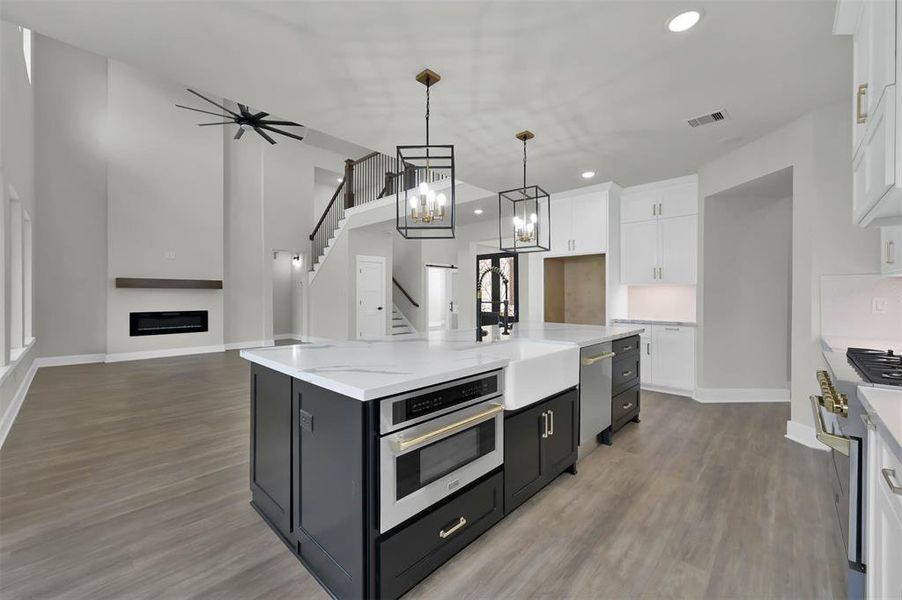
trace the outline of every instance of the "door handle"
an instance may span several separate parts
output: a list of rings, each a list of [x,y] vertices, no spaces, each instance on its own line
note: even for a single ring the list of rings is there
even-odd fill
[[[647,342],[646,346],[647,350],[647,355],[651,355],[650,348],[650,342]]]
[[[543,429],[542,438],[544,439],[548,437],[548,418],[547,411],[542,413],[541,414],[541,415],[543,419]]]
[[[653,206],[653,216],[657,216],[657,203],[654,203]]]
[[[899,485],[897,481],[895,481],[895,469],[883,468],[882,467],[881,472],[887,484],[892,492],[897,495],[902,495],[902,485]]]
[[[604,353],[584,358],[581,363],[585,366],[589,366],[594,364],[597,362],[616,356],[616,352],[602,352]]]
[[[863,99],[865,96],[869,85],[866,83],[858,86],[856,97],[856,122],[859,124],[865,124],[868,116],[866,112],[862,112]]]
[[[549,429],[548,436],[553,436],[554,434],[554,414],[553,410],[549,410],[548,412],[550,419],[550,424]]]
[[[377,306],[377,310],[381,311],[382,309],[383,311],[383,307],[379,306],[378,308]]]
[[[653,279],[657,279],[657,268],[655,267],[653,267]]]
[[[662,216],[663,212],[663,208],[662,203],[658,203],[658,216]]]
[[[895,262],[894,241],[887,241],[886,248],[887,246],[887,258],[886,260],[887,264],[894,264]]]
[[[440,538],[445,539],[452,535],[467,524],[467,521],[465,517],[461,516],[455,525],[446,530],[444,529],[440,530],[439,534]]]
[[[488,409],[477,414],[421,435],[411,439],[402,439],[394,441],[395,451],[402,452],[422,444],[444,434],[460,430],[484,420],[497,414],[504,410],[503,405],[496,404],[492,403]]]

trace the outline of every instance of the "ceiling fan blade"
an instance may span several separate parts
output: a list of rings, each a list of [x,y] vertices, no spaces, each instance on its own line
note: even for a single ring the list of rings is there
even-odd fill
[[[239,115],[222,105],[216,102],[189,88],[186,88],[189,92],[220,108],[224,110],[233,116],[238,117]]]
[[[235,140],[237,140],[241,138],[245,131],[245,129],[239,126],[238,130],[233,138]]]
[[[235,122],[233,121],[223,121],[225,122],[205,123],[198,124],[198,126],[202,126],[221,125],[225,125],[232,124]]]
[[[272,132],[289,137],[302,141],[304,138],[300,136],[290,133],[262,124],[257,127],[260,129],[265,129]]]
[[[254,127],[254,130],[271,144],[275,145],[276,141],[273,139],[258,127]]]
[[[253,119],[262,119],[269,115],[269,113],[261,111],[253,115],[252,116]]]
[[[203,110],[181,105],[176,104],[175,106],[184,109],[186,109],[206,114],[213,115],[219,117],[225,117],[225,115],[218,113]]]
[[[274,121],[264,120],[259,123],[265,125],[295,126],[300,127],[304,126],[301,124],[289,121]]]
[[[237,105],[240,111],[243,116],[249,116],[249,111],[247,106],[243,104],[239,103],[237,103]]]

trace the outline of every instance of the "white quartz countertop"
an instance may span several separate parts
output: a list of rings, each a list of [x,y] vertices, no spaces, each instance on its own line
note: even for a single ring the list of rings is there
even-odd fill
[[[865,348],[881,350],[887,350],[891,349],[895,352],[902,353],[902,340],[888,338],[884,339],[835,336],[825,336],[821,339],[824,345],[828,350],[845,353],[848,348]]]
[[[886,438],[898,459],[902,462],[902,390],[860,386],[858,390],[858,396],[870,416],[878,428],[887,433]]]
[[[689,327],[696,327],[697,323],[693,321],[680,321],[657,319],[613,319],[612,322],[618,325],[639,324],[660,325],[680,326]]]
[[[477,344],[473,330],[428,333],[369,341],[339,341],[319,340],[297,345],[242,350],[240,355],[247,360],[361,401],[380,398],[512,365],[530,367],[529,372],[555,389],[548,393],[565,390],[578,384],[578,348],[633,335],[642,331],[642,327],[598,327],[539,323],[521,327],[515,325],[513,334]],[[529,401],[517,393],[518,405]]]

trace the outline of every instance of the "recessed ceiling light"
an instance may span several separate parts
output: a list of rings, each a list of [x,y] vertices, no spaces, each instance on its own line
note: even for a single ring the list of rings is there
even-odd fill
[[[581,176],[585,179],[589,179],[595,176],[595,172],[593,171],[586,171],[581,174]]]
[[[699,11],[691,10],[679,14],[668,20],[667,25],[669,31],[677,33],[686,31],[690,29],[698,23],[701,17],[701,13]]]
[[[483,214],[483,209],[475,209],[474,212],[474,214],[479,215]]]

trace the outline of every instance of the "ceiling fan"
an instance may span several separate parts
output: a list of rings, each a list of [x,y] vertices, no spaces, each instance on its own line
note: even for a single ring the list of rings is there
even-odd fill
[[[289,121],[276,121],[264,120],[270,114],[262,111],[252,114],[246,105],[237,103],[239,114],[189,88],[187,91],[210,103],[228,113],[227,115],[176,104],[177,107],[228,119],[222,122],[202,123],[197,126],[204,126],[238,124],[239,128],[233,139],[239,140],[246,130],[253,130],[271,144],[277,143],[266,131],[300,140],[304,137],[273,127],[274,125],[283,126],[303,127],[303,125]]]

